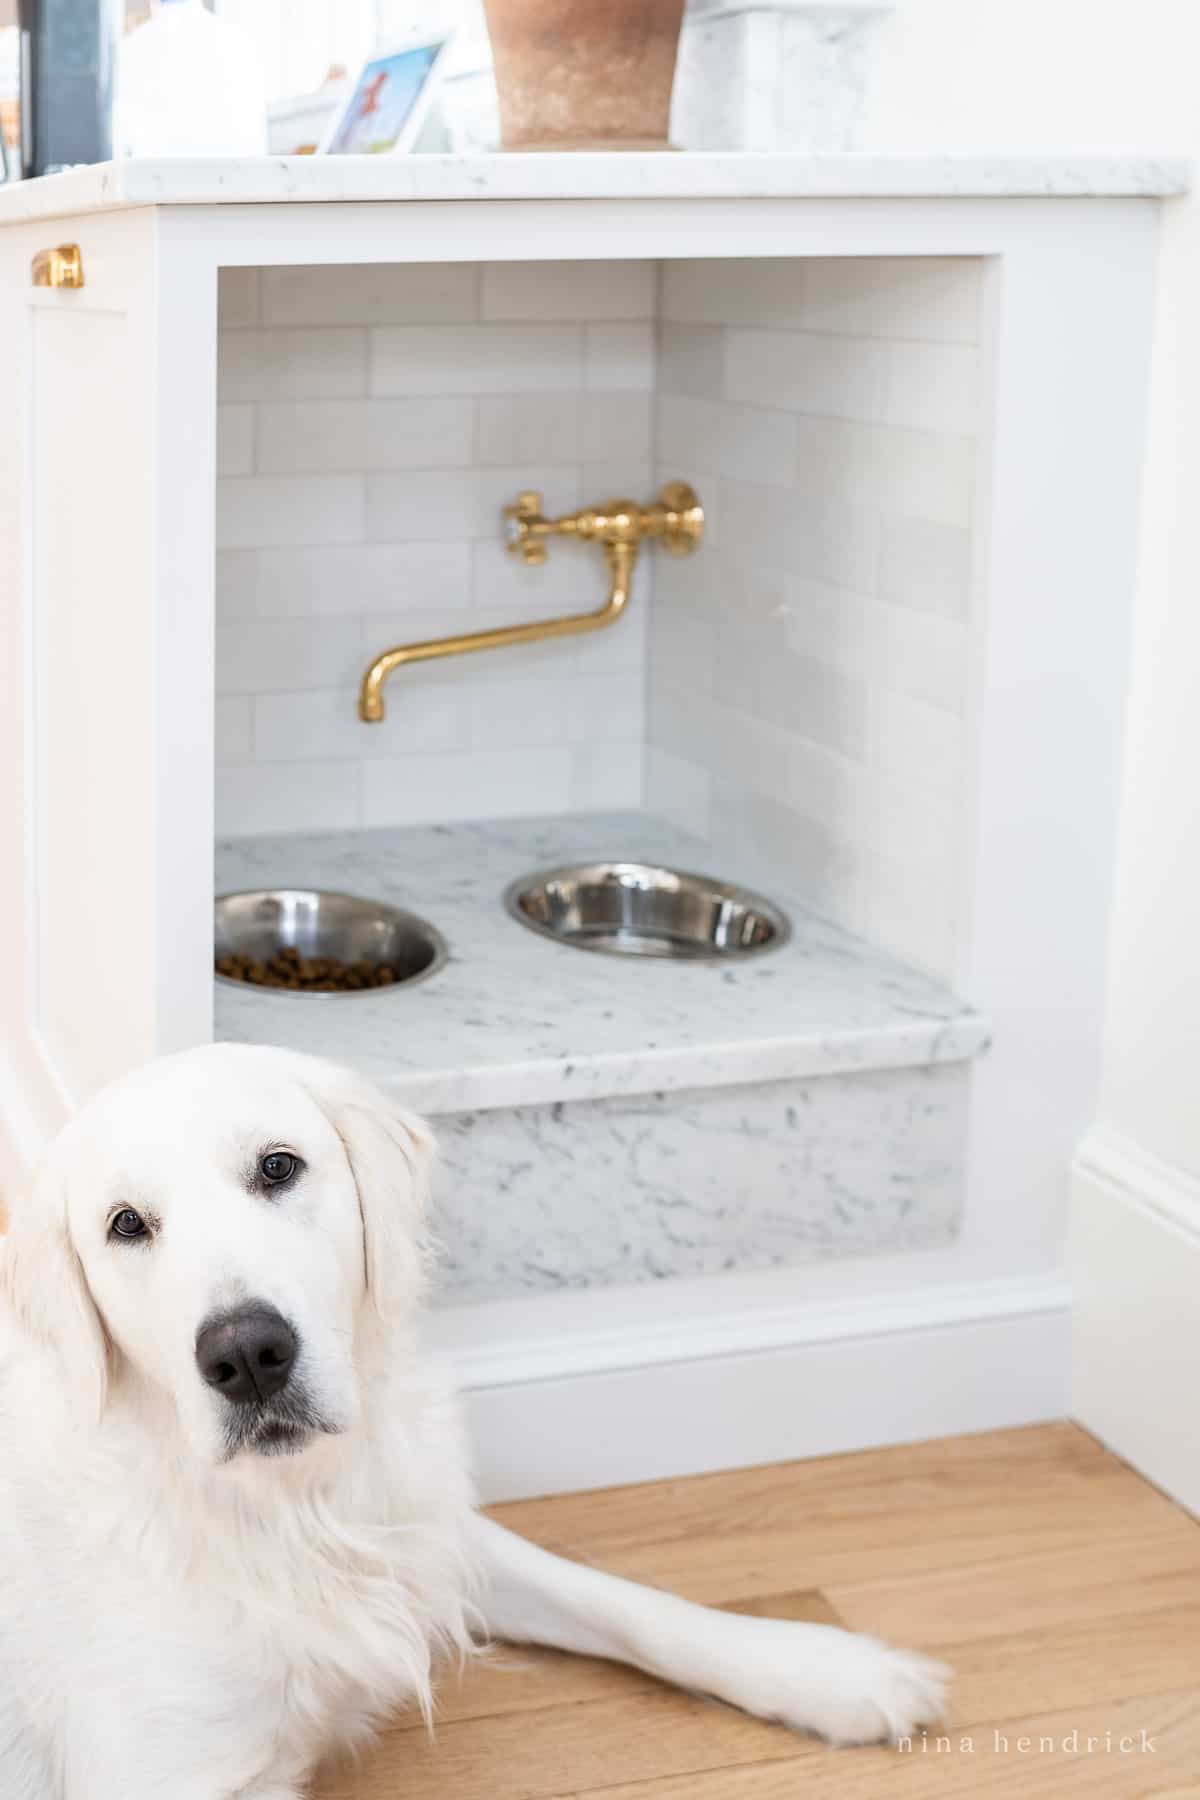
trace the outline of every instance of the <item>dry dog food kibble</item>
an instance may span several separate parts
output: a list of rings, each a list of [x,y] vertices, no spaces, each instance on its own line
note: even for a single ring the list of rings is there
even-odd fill
[[[346,992],[390,986],[399,978],[391,965],[361,960],[349,963],[333,957],[304,957],[295,947],[287,946],[278,950],[266,960],[257,960],[240,952],[215,958],[216,972],[227,978],[263,987],[314,992]]]

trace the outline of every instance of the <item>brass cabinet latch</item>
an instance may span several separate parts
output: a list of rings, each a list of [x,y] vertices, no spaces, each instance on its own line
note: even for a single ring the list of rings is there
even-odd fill
[[[81,249],[78,244],[67,244],[39,251],[34,257],[32,263],[32,284],[39,287],[74,289],[83,288],[85,281]]]

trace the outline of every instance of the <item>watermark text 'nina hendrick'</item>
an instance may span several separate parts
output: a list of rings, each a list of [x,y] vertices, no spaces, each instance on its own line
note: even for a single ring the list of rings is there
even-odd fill
[[[1153,1755],[1157,1749],[1154,1738],[1144,1729],[1135,1734],[1117,1735],[1110,1731],[1098,1734],[1082,1734],[1076,1729],[1061,1735],[1013,1735],[994,1728],[990,1734],[979,1735],[901,1737],[897,1745],[899,1752],[920,1755],[984,1754],[1033,1756],[1042,1755],[1079,1757],[1101,1755]]]

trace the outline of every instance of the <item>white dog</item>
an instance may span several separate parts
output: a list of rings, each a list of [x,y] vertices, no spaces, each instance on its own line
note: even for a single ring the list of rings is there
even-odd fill
[[[427,1271],[421,1212],[432,1145],[426,1129],[343,1069],[276,1050],[220,1045],[171,1056],[117,1082],[89,1104],[56,1142],[39,1185],[0,1241],[0,1786],[4,1800],[298,1800],[315,1766],[330,1749],[362,1742],[395,1707],[411,1703],[431,1715],[435,1665],[488,1634],[616,1659],[760,1715],[843,1742],[898,1736],[939,1714],[944,1668],[832,1627],[718,1613],[548,1555],[477,1515],[453,1405],[415,1349],[414,1322]]]

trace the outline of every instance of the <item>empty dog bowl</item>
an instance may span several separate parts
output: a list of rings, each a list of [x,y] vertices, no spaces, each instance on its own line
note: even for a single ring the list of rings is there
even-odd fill
[[[283,888],[237,892],[219,896],[215,903],[214,955],[217,979],[238,987],[283,994],[376,994],[426,978],[443,965],[448,953],[444,939],[429,923],[415,915],[380,902],[335,892]],[[325,986],[279,985],[232,971],[228,965],[265,969],[271,964],[309,970],[309,983],[323,977],[310,971],[324,969]]]
[[[545,870],[519,880],[506,889],[505,904],[512,917],[531,929],[572,947],[617,954],[694,959],[724,959],[745,956],[781,946],[791,934],[786,916],[768,901],[744,889],[706,876],[659,866],[633,862],[600,862]]]

